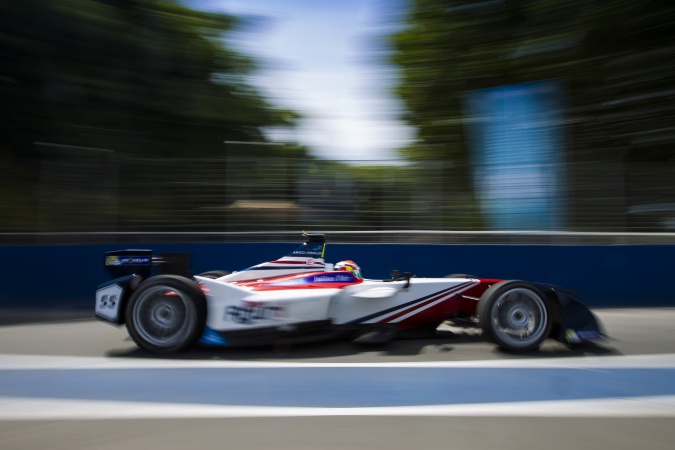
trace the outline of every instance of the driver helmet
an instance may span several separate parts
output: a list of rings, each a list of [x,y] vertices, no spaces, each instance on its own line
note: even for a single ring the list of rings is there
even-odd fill
[[[360,267],[352,260],[344,260],[335,264],[334,269],[336,271],[345,271],[350,272],[358,278],[362,278]]]

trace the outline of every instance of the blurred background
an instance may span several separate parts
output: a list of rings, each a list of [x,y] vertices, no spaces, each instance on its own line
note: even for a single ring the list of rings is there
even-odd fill
[[[558,231],[675,233],[675,5],[670,1],[508,0],[462,1],[420,0],[399,1],[353,0],[342,2],[288,1],[68,0],[26,0],[0,3],[0,234],[10,243],[30,233],[229,232],[321,230]]]

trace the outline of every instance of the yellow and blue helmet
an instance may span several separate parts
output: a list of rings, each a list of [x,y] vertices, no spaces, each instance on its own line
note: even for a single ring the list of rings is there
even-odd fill
[[[354,261],[350,260],[344,260],[335,264],[334,270],[339,271],[345,271],[350,272],[358,278],[362,278],[362,276],[360,268]]]

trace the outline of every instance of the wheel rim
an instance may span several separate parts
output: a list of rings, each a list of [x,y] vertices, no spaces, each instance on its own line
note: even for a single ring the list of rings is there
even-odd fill
[[[493,305],[490,316],[493,331],[497,339],[513,347],[527,347],[539,342],[544,336],[548,320],[546,308],[544,301],[536,292],[525,288],[515,288],[505,292],[499,296]]]
[[[150,344],[160,347],[169,347],[180,343],[190,333],[196,312],[193,303],[187,295],[179,290],[165,286],[155,286],[142,293],[139,297],[133,311],[133,319],[137,331],[141,338]]]

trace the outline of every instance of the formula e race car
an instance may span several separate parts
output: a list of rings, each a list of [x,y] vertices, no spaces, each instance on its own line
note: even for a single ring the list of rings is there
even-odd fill
[[[409,273],[393,272],[390,279],[362,279],[358,265],[349,260],[333,265],[323,261],[326,243],[324,234],[305,234],[305,242],[286,256],[233,273],[213,271],[190,277],[164,273],[156,274],[163,262],[161,255],[153,256],[151,250],[122,250],[105,253],[105,268],[112,280],[100,285],[96,292],[96,318],[118,325],[126,324],[129,334],[138,346],[150,352],[166,353],[179,351],[195,343],[214,346],[247,346],[316,341],[334,338],[347,338],[359,343],[377,344],[423,331],[433,334],[438,326],[448,320],[461,325],[480,328],[487,339],[510,351],[527,351],[535,349],[548,337],[571,345],[604,338],[599,322],[588,308],[574,298],[571,292],[551,285],[514,280],[484,279],[466,275],[450,275],[444,278],[418,278]]]

